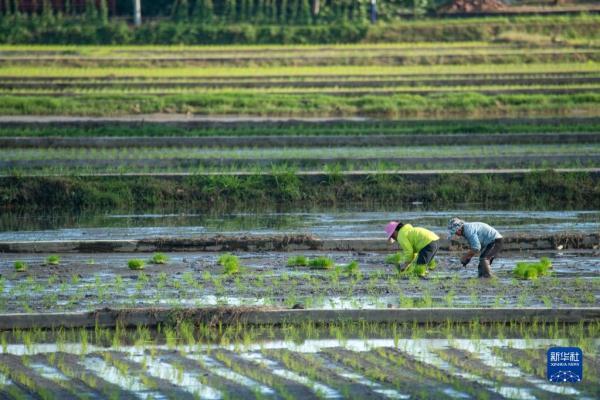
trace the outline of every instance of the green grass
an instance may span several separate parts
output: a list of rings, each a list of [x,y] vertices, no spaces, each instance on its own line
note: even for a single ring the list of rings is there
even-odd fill
[[[307,257],[301,255],[299,256],[294,256],[289,258],[287,262],[287,266],[290,267],[295,267],[300,266],[304,267],[309,265],[309,261]]]
[[[140,270],[144,269],[145,265],[145,261],[141,259],[132,259],[128,261],[128,265],[129,269],[134,270]]]
[[[59,255],[51,255],[47,257],[46,262],[49,265],[59,265],[61,260]]]
[[[223,254],[218,259],[218,264],[223,267],[223,274],[227,275],[231,275],[240,273],[241,269],[238,257],[231,254]]]
[[[15,261],[14,264],[14,268],[16,272],[23,272],[27,270],[28,269],[28,265],[23,261]]]
[[[432,206],[449,208],[466,203],[478,203],[484,208],[508,202],[512,207],[533,210],[595,209],[600,193],[597,176],[586,172],[570,173],[547,171],[532,172],[521,177],[518,185],[513,175],[470,175],[454,173],[428,177],[428,185],[422,185],[419,177],[380,174],[374,173],[366,176],[334,175],[335,181],[329,185],[315,184],[313,177],[295,175],[293,171],[275,171],[267,175],[230,176],[224,175],[201,175],[169,178],[142,176],[83,177],[71,176],[39,178],[35,177],[13,177],[0,179],[0,198],[4,199],[5,207],[20,211],[26,203],[26,210],[78,211],[87,210],[124,210],[170,208],[183,204],[210,212],[222,212],[235,210],[276,209],[285,203],[287,207],[332,207],[353,204],[389,204],[390,197],[402,205],[418,199]],[[253,199],[252,205],[247,201]]]
[[[330,258],[321,256],[322,257],[317,257],[313,259],[312,259],[308,262],[308,266],[312,269],[332,269],[335,265],[334,261]]]
[[[151,259],[151,263],[156,264],[167,264],[169,260],[169,258],[163,253],[159,253],[154,253]]]
[[[552,264],[549,258],[545,257],[542,257],[539,262],[518,262],[514,270],[513,271],[513,275],[518,278],[528,280],[535,280],[539,277],[549,275]]]

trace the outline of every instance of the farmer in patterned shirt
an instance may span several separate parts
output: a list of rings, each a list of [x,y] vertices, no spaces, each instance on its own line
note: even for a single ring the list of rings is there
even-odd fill
[[[482,222],[467,222],[455,217],[450,220],[448,226],[449,240],[455,235],[465,237],[469,244],[470,249],[461,258],[461,262],[465,267],[475,255],[479,253],[478,278],[492,278],[491,265],[493,261],[502,248],[502,235],[495,229],[489,225]]]

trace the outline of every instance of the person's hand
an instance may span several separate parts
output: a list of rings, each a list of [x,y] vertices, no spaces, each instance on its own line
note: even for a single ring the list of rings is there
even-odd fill
[[[471,258],[467,255],[463,255],[460,260],[461,264],[464,266],[465,266],[470,262]]]
[[[410,264],[410,262],[408,263],[406,263],[402,266],[398,266],[398,270],[400,273],[404,272],[409,268]]]

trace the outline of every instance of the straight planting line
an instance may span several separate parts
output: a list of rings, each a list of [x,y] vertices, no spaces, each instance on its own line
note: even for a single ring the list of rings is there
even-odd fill
[[[556,173],[587,173],[595,175],[600,174],[600,168],[564,168],[546,169],[517,168],[513,169],[463,169],[429,170],[389,171],[368,170],[360,171],[342,171],[333,173],[329,173],[321,171],[296,171],[291,173],[298,176],[329,177],[333,175],[345,176],[364,177],[375,175],[418,176],[455,175],[520,175],[544,172],[550,170]],[[142,172],[110,173],[80,173],[66,174],[62,173],[50,174],[0,174],[0,179],[5,178],[41,178],[64,177],[144,177],[171,178],[197,176],[278,176],[278,174],[270,171],[264,172],[238,171],[232,171],[228,172],[150,172],[146,173]]]
[[[144,326],[151,327],[161,324],[171,324],[183,319],[205,324],[226,326],[239,324],[262,325],[300,324],[310,322],[316,324],[329,324],[337,322],[404,323],[437,323],[442,324],[451,321],[455,323],[505,323],[509,322],[538,323],[588,323],[600,320],[600,307],[577,308],[434,308],[347,310],[306,309],[302,310],[243,308],[215,308],[204,308],[176,309],[166,308],[102,309],[90,312],[39,313],[23,314],[0,314],[0,330],[26,329],[75,328],[92,328],[96,327],[113,328],[117,326],[130,327]]]
[[[267,168],[273,165],[281,165],[307,167],[331,165],[351,165],[355,167],[359,165],[383,163],[394,165],[399,169],[410,168],[415,165],[460,165],[470,164],[488,168],[501,165],[508,166],[523,166],[556,164],[561,163],[598,164],[600,160],[600,154],[520,154],[514,154],[458,157],[454,156],[415,156],[391,157],[387,156],[375,157],[354,157],[347,155],[324,157],[308,157],[304,156],[292,157],[266,157],[262,156],[231,158],[221,155],[202,157],[128,158],[105,159],[97,158],[70,158],[66,155],[62,157],[42,159],[25,156],[21,159],[4,161],[0,159],[0,169],[34,169],[47,167],[74,168],[108,168],[115,167],[138,168],[168,168],[235,167],[240,168],[254,166]]]
[[[319,135],[293,136],[259,135],[245,136],[202,136],[196,137],[174,136],[161,137],[145,136],[124,137],[118,136],[40,137],[28,136],[0,137],[0,148],[117,148],[126,147],[130,148],[147,147],[206,147],[210,148],[235,147],[269,148],[274,147],[316,147],[327,146],[331,147],[370,146],[397,146],[454,145],[459,142],[464,145],[485,144],[563,144],[600,143],[600,133],[594,132],[584,133],[540,133],[530,134],[526,133],[490,134],[426,134],[422,135],[408,134],[379,134]]]
[[[257,123],[261,125],[249,125],[253,127],[264,127],[263,123],[274,123],[277,127],[279,123],[291,124],[313,124],[319,127],[324,123],[328,125],[338,123],[358,123],[375,124],[379,126],[393,126],[401,121],[403,127],[417,125],[440,125],[448,122],[500,124],[512,125],[525,123],[530,124],[588,123],[596,123],[600,121],[600,117],[576,117],[558,118],[554,117],[488,118],[477,118],[471,119],[463,117],[458,117],[454,119],[448,118],[442,120],[420,119],[408,119],[400,121],[385,119],[376,119],[369,117],[270,117],[246,115],[200,115],[154,113],[150,114],[134,114],[118,116],[75,116],[53,115],[0,115],[0,125],[11,124],[30,124],[36,126],[52,123],[59,124],[73,124],[77,126],[84,124],[96,124],[103,127],[108,124],[134,123],[137,127],[139,123],[150,124],[168,124],[173,123],[191,125],[197,123],[199,127],[209,127],[213,124],[234,125],[238,123],[244,123],[243,127],[248,128],[248,123]]]
[[[386,74],[377,73],[369,74],[311,74],[289,75],[246,75],[226,76],[220,75],[147,77],[134,75],[77,77],[41,76],[3,75],[0,70],[0,83],[31,82],[41,83],[46,81],[51,83],[58,82],[70,83],[89,82],[127,83],[133,81],[140,83],[152,83],[161,82],[168,83],[227,82],[250,82],[279,81],[286,82],[290,81],[329,80],[333,78],[346,80],[355,79],[361,80],[376,79],[436,80],[441,79],[519,79],[558,78],[565,79],[574,77],[578,78],[597,77],[599,72],[589,71],[579,71],[575,70],[567,72],[499,72],[495,73],[489,72],[458,73],[436,72],[427,73],[403,74],[392,73]]]

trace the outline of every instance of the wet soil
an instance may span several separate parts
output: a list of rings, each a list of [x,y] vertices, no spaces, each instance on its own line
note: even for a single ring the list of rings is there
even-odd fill
[[[45,265],[45,255],[6,255],[0,262],[0,312],[85,311],[106,308],[173,306],[196,307],[215,305],[299,307],[332,309],[422,307],[561,307],[596,306],[600,297],[600,267],[598,250],[577,253],[542,253],[525,256],[507,254],[495,261],[492,268],[498,279],[477,279],[477,266],[475,260],[465,269],[453,255],[437,255],[438,267],[429,273],[427,279],[399,278],[393,266],[384,264],[387,254],[348,252],[328,253],[310,252],[302,254],[312,257],[325,255],[332,258],[338,266],[330,270],[315,270],[304,267],[291,268],[286,266],[288,258],[298,253],[240,253],[241,273],[227,276],[217,261],[219,254],[195,253],[171,253],[169,263],[165,265],[147,264],[143,271],[128,270],[127,261],[134,258],[149,258],[150,254],[63,254],[60,265]],[[511,272],[517,261],[538,259],[543,255],[550,256],[553,263],[552,275],[533,281],[516,280]],[[359,261],[360,269],[359,276],[348,276],[342,266],[353,260]],[[13,262],[17,259],[25,260],[29,266],[27,272],[14,272]]]

